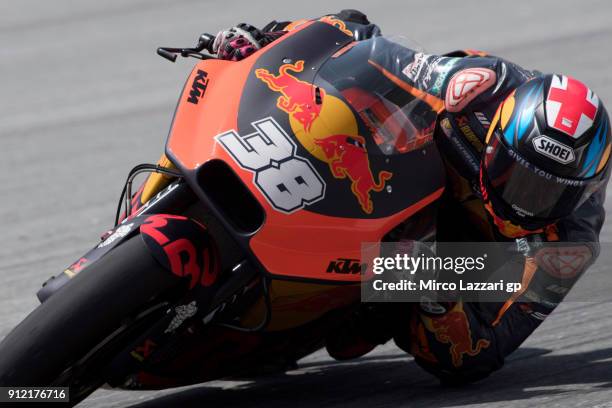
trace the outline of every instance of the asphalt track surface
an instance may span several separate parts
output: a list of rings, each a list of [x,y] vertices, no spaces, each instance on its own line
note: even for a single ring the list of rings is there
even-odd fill
[[[271,19],[292,19],[318,15],[349,7],[362,9],[388,33],[408,35],[433,53],[469,47],[483,49],[532,68],[565,73],[583,79],[612,107],[612,48],[612,3],[606,0],[594,1],[482,2],[396,1],[390,2],[338,1],[278,2],[142,0],[70,1],[0,1],[0,338],[37,306],[35,292],[47,277],[62,270],[94,244],[99,234],[110,226],[123,179],[133,164],[155,161],[162,150],[178,94],[193,61],[182,61],[173,65],[155,55],[157,45],[190,46],[201,32],[211,32],[244,20],[261,26]],[[610,303],[573,303],[560,306],[500,371],[487,380],[464,389],[442,389],[432,377],[420,370],[410,358],[390,344],[363,358],[349,363],[335,363],[320,352],[300,362],[300,369],[280,375],[241,381],[220,381],[194,387],[157,392],[96,391],[81,407],[252,407],[427,406],[431,407],[484,406],[612,406],[612,308]],[[602,233],[602,242],[612,242],[612,228],[608,219]]]

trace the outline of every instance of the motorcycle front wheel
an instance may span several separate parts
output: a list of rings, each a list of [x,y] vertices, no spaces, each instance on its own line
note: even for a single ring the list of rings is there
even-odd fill
[[[150,313],[151,318],[141,318],[149,311],[157,311],[160,305],[186,288],[186,280],[177,278],[159,264],[150,253],[139,233],[120,245],[73,278],[57,292],[34,310],[4,338],[0,345],[0,386],[70,386],[70,406],[75,405],[105,382],[103,367],[115,353],[120,351],[131,340],[160,317]],[[91,355],[92,359],[87,366],[86,381],[71,371],[76,364],[83,365],[83,359]],[[121,341],[108,341],[112,336],[125,336]],[[138,326],[138,330],[123,330],[127,325]],[[98,353],[92,353],[97,347]]]

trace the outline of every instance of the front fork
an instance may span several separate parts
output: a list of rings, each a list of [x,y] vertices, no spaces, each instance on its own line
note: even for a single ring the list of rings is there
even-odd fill
[[[132,341],[124,347],[122,351],[115,356],[105,370],[105,378],[111,387],[140,388],[136,381],[136,373],[148,371],[152,367],[159,369],[180,356],[184,351],[185,336],[190,337],[212,323],[228,322],[239,316],[261,296],[261,279],[254,269],[245,263],[223,273],[222,281],[214,287],[215,291],[208,291],[202,285],[198,285],[185,293],[181,299],[166,307],[165,313],[158,315],[155,321]],[[172,386],[169,382],[163,386]]]
[[[129,320],[102,345],[107,350],[123,350],[114,355],[104,374],[111,385],[122,385],[127,374],[144,369],[152,361],[166,360],[169,355],[180,352],[181,333],[193,326],[217,323],[232,325],[233,320],[264,294],[265,282],[261,274],[244,259],[221,265],[221,254],[211,236],[218,237],[202,224],[206,219],[202,206],[185,182],[177,180],[166,187],[103,236],[98,244],[61,274],[48,280],[37,294],[42,303],[56,294],[69,280],[104,256],[112,256],[112,250],[129,239],[142,239],[153,257],[170,273],[183,281],[182,290],[172,295],[172,300],[161,299],[157,306]]]

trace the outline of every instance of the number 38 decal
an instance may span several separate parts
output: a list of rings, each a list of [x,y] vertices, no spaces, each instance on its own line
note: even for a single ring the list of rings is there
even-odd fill
[[[274,209],[285,213],[291,213],[320,200],[324,197],[326,184],[309,161],[296,155],[296,145],[273,118],[269,117],[252,123],[255,132],[242,136],[233,130],[218,135],[214,137],[242,168],[254,173],[254,183]]]

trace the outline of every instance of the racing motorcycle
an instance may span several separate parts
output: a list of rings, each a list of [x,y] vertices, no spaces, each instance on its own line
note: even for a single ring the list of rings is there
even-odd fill
[[[101,241],[62,273],[47,280],[37,294],[41,304],[0,342],[0,386],[69,386],[72,406],[103,385],[131,389],[157,389],[196,383],[268,368],[282,369],[323,346],[326,335],[360,310],[360,282],[367,267],[361,256],[364,244],[375,248],[385,241],[396,241],[399,236],[417,240],[429,239],[434,227],[432,210],[444,189],[444,167],[432,140],[436,110],[379,64],[384,47],[393,46],[393,39],[378,37],[357,43],[343,22],[328,17],[304,23],[259,52],[239,62],[216,60],[211,51],[213,36],[204,33],[195,48],[158,48],[158,54],[174,62],[178,56],[200,58],[188,77],[177,106],[162,158],[157,164],[137,165],[129,174],[122,193],[114,227],[102,236]],[[137,192],[131,189],[136,175],[149,173]]]

